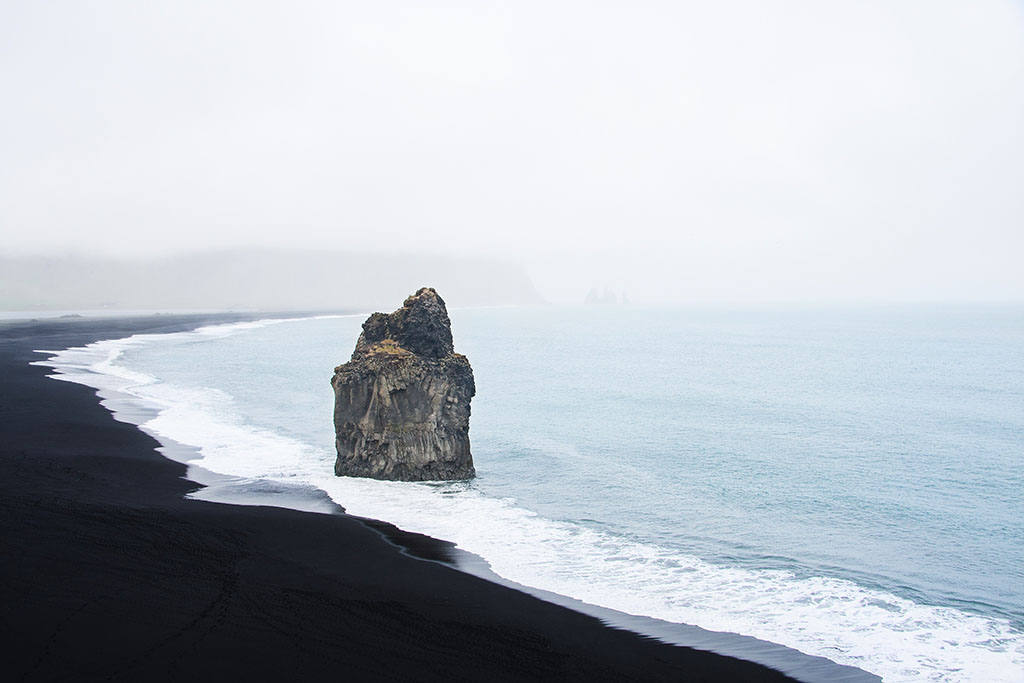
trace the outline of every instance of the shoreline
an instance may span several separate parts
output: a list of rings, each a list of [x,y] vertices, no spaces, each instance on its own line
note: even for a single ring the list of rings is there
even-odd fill
[[[506,668],[486,652],[471,657],[462,647],[452,654],[465,660],[476,660],[465,673],[486,671],[497,677],[582,676],[587,666],[600,665],[590,675],[600,677],[604,666],[630,677],[655,678],[694,675],[711,680],[726,678],[734,680],[784,680],[777,672],[742,660],[657,642],[647,637],[609,626],[576,609],[564,609],[551,600],[537,600],[535,592],[525,587],[504,588],[501,581],[479,579],[481,572],[467,572],[452,568],[452,544],[400,530],[387,523],[361,519],[342,514],[321,514],[297,511],[286,507],[267,507],[231,505],[200,496],[184,497],[197,491],[203,486],[185,478],[188,467],[157,453],[165,447],[132,425],[117,421],[99,403],[95,391],[88,387],[70,382],[46,380],[50,368],[27,365],[30,360],[44,360],[33,349],[79,346],[95,341],[133,334],[183,331],[207,324],[239,322],[254,319],[254,314],[228,314],[177,316],[165,314],[146,318],[125,319],[119,318],[59,320],[2,323],[2,334],[4,363],[13,365],[21,359],[25,366],[17,373],[13,367],[8,371],[18,378],[4,390],[4,413],[19,413],[26,409],[18,403],[17,390],[33,389],[34,393],[53,398],[68,398],[57,394],[74,395],[77,403],[91,400],[95,410],[86,410],[81,406],[65,415],[35,415],[36,422],[43,418],[63,432],[64,442],[55,445],[66,450],[71,440],[81,441],[83,431],[97,431],[102,441],[119,436],[115,449],[123,451],[112,457],[114,463],[131,462],[133,472],[136,468],[162,470],[159,481],[146,481],[143,487],[137,475],[109,471],[109,453],[101,462],[85,460],[83,452],[73,452],[66,456],[52,456],[45,444],[33,443],[33,433],[21,431],[8,419],[4,419],[5,468],[16,462],[14,476],[4,476],[8,487],[17,485],[19,473],[24,475],[28,464],[24,459],[10,456],[42,450],[43,460],[60,459],[64,471],[79,480],[84,475],[109,479],[123,479],[135,489],[142,488],[161,502],[154,507],[154,501],[138,491],[132,495],[99,496],[66,488],[67,481],[60,488],[61,507],[75,509],[87,496],[89,504],[120,513],[136,510],[140,506],[178,523],[182,517],[203,519],[206,533],[223,532],[223,527],[213,521],[226,517],[246,528],[246,533],[264,538],[282,517],[300,516],[296,523],[304,528],[294,536],[315,535],[322,544],[326,538],[362,536],[357,550],[347,549],[341,560],[362,560],[365,552],[406,578],[383,581],[380,576],[362,576],[350,589],[374,587],[380,600],[392,606],[394,595],[406,595],[405,607],[412,603],[421,611],[426,611],[427,621],[443,612],[450,632],[453,608],[460,633],[467,625],[458,607],[471,595],[469,602],[460,607],[474,609],[474,621],[481,619],[489,626],[504,630],[511,620],[520,630],[520,638],[496,638],[487,645],[518,653],[514,657],[519,664],[533,663],[537,667],[530,671]],[[299,576],[287,576],[279,570],[271,584],[287,584],[296,579],[307,578],[312,564],[321,573],[326,559],[310,552],[315,544],[295,549],[296,538],[285,539],[271,532],[269,536],[275,545],[290,545],[299,557],[304,558]],[[242,624],[224,614],[218,625],[211,628],[236,651],[241,646],[237,639],[243,632]],[[198,624],[182,630],[171,641],[134,663],[132,672],[163,659],[159,652],[176,650],[173,643],[190,640],[189,630],[199,629]],[[442,592],[460,596],[444,601],[444,610],[424,609],[424,599],[433,604],[433,595],[424,595],[424,577],[444,587]],[[40,575],[32,577],[38,598],[45,601],[52,579],[44,569]],[[589,634],[581,640],[579,633],[556,635],[551,626],[565,621],[573,622],[573,628]],[[27,579],[19,575],[20,562],[4,562],[5,571],[13,581],[5,581],[6,586]],[[96,557],[96,548],[77,548],[101,567],[106,561],[131,559],[122,554],[112,558]],[[549,643],[543,654],[551,655],[551,644],[558,644],[559,657],[542,656],[535,646],[537,636]],[[396,666],[411,666],[410,661],[381,660],[373,657],[379,665],[391,670]],[[93,577],[81,576],[77,580],[91,586],[105,578],[102,570],[96,570]],[[395,623],[381,624],[381,628],[412,628],[408,618],[396,618]],[[70,621],[81,622],[86,618],[72,614],[54,628],[71,630]],[[408,670],[416,677],[433,677],[417,666]],[[438,642],[438,654],[451,650],[450,643]],[[74,517],[62,520],[72,528],[82,525]],[[566,661],[579,659],[570,674],[564,667]],[[54,491],[53,481],[51,487],[36,492],[51,498]],[[30,511],[15,506],[15,513],[27,514],[27,521],[32,522]],[[20,600],[7,600],[6,604],[27,606],[23,595]],[[93,450],[96,445],[87,440],[78,450]],[[27,544],[21,547],[22,557],[35,551]],[[149,560],[177,560],[158,553]],[[174,587],[187,590],[189,582],[179,580]],[[481,600],[489,606],[485,614],[478,613]],[[335,648],[341,646],[347,658],[352,656],[350,649],[336,643]],[[65,408],[67,401],[57,401],[51,408]],[[274,559],[290,563],[294,561],[290,555]],[[418,657],[428,656],[434,650],[428,646]],[[412,629],[418,637],[426,635],[421,627]],[[860,670],[843,667],[850,674],[864,674]],[[342,574],[333,578],[351,581],[353,577]],[[366,531],[377,535],[376,543],[368,538]],[[39,668],[25,672],[30,677],[39,672]],[[268,646],[265,642],[259,649],[264,656]],[[591,639],[610,641],[598,646]],[[436,562],[424,562],[414,557],[425,557]],[[10,436],[19,436],[22,449],[17,451],[18,440]],[[16,621],[25,621],[28,614],[21,614]],[[319,610],[308,607],[326,622]],[[19,651],[29,653],[32,647],[21,647]],[[523,610],[531,614],[528,618],[517,613]],[[51,649],[39,656],[44,661]],[[93,666],[102,666],[103,661],[94,661]],[[340,551],[332,546],[330,555]],[[326,674],[330,669],[316,669]],[[85,412],[95,413],[86,419]],[[439,571],[444,576],[432,576]],[[96,638],[101,631],[91,633]],[[215,494],[216,486],[208,491]],[[359,655],[365,660],[367,652]],[[326,630],[331,623],[323,623]],[[207,620],[200,614],[199,621]]]

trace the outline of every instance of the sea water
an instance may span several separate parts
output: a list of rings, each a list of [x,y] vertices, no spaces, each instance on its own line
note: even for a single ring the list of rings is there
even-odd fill
[[[269,481],[319,487],[350,512],[455,542],[507,579],[624,612],[757,637],[881,675],[885,680],[1024,681],[1024,309],[1017,307],[920,307],[742,310],[550,307],[451,310],[457,350],[469,356],[477,379],[470,434],[478,478],[466,483],[401,483],[333,477],[332,368],[349,358],[364,315],[272,320],[103,342],[56,357],[69,379],[98,372],[157,409],[144,427],[154,434],[199,448],[201,467],[256,485]]]

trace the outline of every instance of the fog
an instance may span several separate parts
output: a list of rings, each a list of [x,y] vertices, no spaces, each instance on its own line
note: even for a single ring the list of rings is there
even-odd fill
[[[549,301],[581,301],[591,286],[626,291],[633,302],[1023,300],[1024,285],[1024,4],[1008,0],[935,0],[489,3],[195,2],[6,2],[0,10],[0,250],[9,255],[52,253],[154,258],[205,249],[283,247],[320,251],[419,253],[453,258],[498,259],[524,266]]]
[[[117,258],[55,255],[0,257],[0,311],[229,310],[360,312],[377,309],[390,310],[427,282],[442,292],[449,305],[463,306],[541,304],[542,300],[522,268],[505,262],[470,257],[452,258],[427,254],[322,251],[250,248],[192,252],[172,256]]]

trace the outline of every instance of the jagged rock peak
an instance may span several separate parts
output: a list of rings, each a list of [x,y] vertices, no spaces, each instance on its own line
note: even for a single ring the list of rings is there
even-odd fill
[[[476,391],[471,365],[464,355],[454,353],[450,324],[444,302],[433,288],[422,288],[404,301],[403,307],[390,314],[374,313],[365,321],[351,361],[335,368],[332,384],[335,394],[335,420],[337,459],[334,467],[337,475],[403,480],[440,480],[465,479],[475,475],[469,440],[470,403]]]
[[[363,324],[363,329],[352,357],[355,360],[368,354],[381,352],[398,353],[404,350],[416,355],[428,358],[443,358],[452,354],[454,349],[450,323],[445,303],[433,287],[423,287],[405,300],[402,307],[390,314],[374,313]]]

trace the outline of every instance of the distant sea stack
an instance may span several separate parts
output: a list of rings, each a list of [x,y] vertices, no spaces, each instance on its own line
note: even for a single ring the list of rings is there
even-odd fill
[[[454,353],[450,322],[444,301],[433,288],[421,288],[391,314],[374,313],[365,321],[350,362],[336,368],[332,383],[335,393],[336,475],[410,481],[466,479],[475,476],[469,441],[470,402],[475,393],[474,375],[466,356]]]

